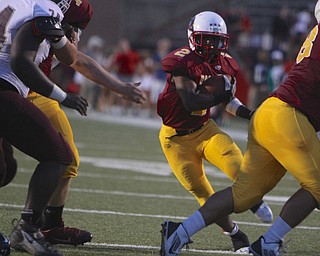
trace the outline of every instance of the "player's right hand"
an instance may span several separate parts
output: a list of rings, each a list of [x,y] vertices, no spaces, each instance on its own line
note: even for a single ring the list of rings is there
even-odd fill
[[[88,104],[86,99],[78,95],[70,93],[67,93],[67,98],[60,103],[66,107],[74,109],[78,111],[81,115],[86,116],[87,114],[87,110]]]
[[[127,82],[126,84],[125,82],[125,89],[121,96],[125,99],[136,103],[140,103],[141,104],[146,102],[147,98],[146,94],[137,87],[140,85],[140,82],[136,83],[131,83]]]

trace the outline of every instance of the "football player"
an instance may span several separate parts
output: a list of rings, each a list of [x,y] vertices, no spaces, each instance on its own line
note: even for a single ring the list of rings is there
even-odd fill
[[[301,47],[294,64],[287,77],[276,90],[272,92],[256,111],[251,120],[249,126],[248,143],[241,166],[238,178],[232,186],[212,195],[203,206],[180,225],[170,221],[165,221],[166,232],[162,238],[162,246],[165,251],[164,255],[178,255],[182,247],[190,241],[190,237],[206,226],[215,223],[223,217],[234,212],[239,213],[247,210],[261,200],[263,196],[275,187],[287,171],[296,179],[301,188],[291,196],[282,209],[279,216],[263,236],[250,245],[250,251],[254,256],[276,255],[282,255],[282,247],[284,238],[289,232],[306,218],[315,208],[319,208],[320,202],[320,144],[316,132],[320,131],[320,77],[319,73],[320,65],[320,58],[319,54],[320,48],[320,1],[318,1],[315,8],[315,13],[318,23],[311,31]],[[196,227],[193,223],[197,223]]]
[[[28,97],[50,120],[57,131],[61,133],[72,149],[74,156],[74,160],[60,180],[59,184],[44,213],[44,221],[41,230],[48,242],[55,244],[64,244],[77,245],[92,241],[92,233],[87,231],[75,228],[65,227],[62,216],[63,210],[69,190],[71,178],[76,177],[78,172],[78,168],[80,163],[79,154],[74,142],[72,129],[68,120],[64,112],[60,107],[58,102],[33,92]],[[138,84],[121,82],[109,73],[95,61],[84,53],[78,51],[76,61],[70,66],[75,70],[104,87],[109,89],[117,93],[126,99],[138,103],[143,103],[145,99],[145,95],[137,88]],[[69,40],[77,46],[78,45],[79,35],[86,27],[92,17],[93,11],[92,7],[87,0],[54,0],[65,14],[62,23]],[[52,48],[49,55],[40,65],[44,73],[49,76],[52,68],[54,57]]]
[[[58,184],[60,179],[73,159],[73,155],[69,146],[60,134],[55,131],[47,117],[36,107],[26,99],[29,88],[66,106],[75,109],[82,115],[86,115],[87,107],[87,101],[80,96],[66,93],[44,75],[34,61],[39,49],[46,49],[48,45],[52,46],[57,58],[66,65],[71,65],[76,59],[77,51],[75,46],[68,41],[61,26],[62,12],[56,4],[47,0],[31,0],[27,1],[9,0],[1,0],[0,5],[0,98],[0,181],[2,186],[10,182],[16,167],[15,161],[7,165],[8,156],[5,152],[12,150],[10,144],[39,162],[30,180],[27,196],[20,220],[16,224],[10,236],[11,246],[20,251],[24,251],[34,255],[61,255],[50,243],[46,242],[38,227],[41,216],[47,204]]]
[[[237,63],[227,52],[229,38],[226,25],[222,17],[214,12],[206,11],[198,14],[190,21],[187,32],[188,34],[189,46],[185,46],[175,50],[162,60],[163,70],[168,73],[165,88],[158,98],[157,111],[163,121],[159,136],[162,149],[173,172],[184,188],[194,195],[200,205],[203,205],[214,192],[213,188],[207,178],[204,169],[203,159],[219,168],[233,181],[237,180],[243,156],[240,150],[229,135],[222,131],[210,117],[210,108],[221,103],[226,104],[226,110],[234,115],[249,119],[251,118],[252,111],[245,107],[235,96],[236,77],[238,70]],[[249,246],[248,238],[228,216],[216,222],[232,239],[234,250],[237,251]],[[223,76],[226,90],[212,94],[205,93],[198,89],[205,80],[213,76]],[[268,223],[272,221],[272,212],[265,202],[259,201],[251,210],[264,222]],[[163,226],[163,236],[167,231],[167,226]],[[167,255],[162,247],[161,254]],[[227,75],[233,78],[228,80]]]

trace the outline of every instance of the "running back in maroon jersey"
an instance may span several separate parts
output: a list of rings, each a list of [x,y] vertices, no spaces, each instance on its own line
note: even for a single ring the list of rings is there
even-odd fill
[[[230,55],[226,55],[212,63],[207,62],[196,54],[187,45],[172,52],[162,60],[162,67],[165,72],[168,73],[165,87],[163,91],[159,96],[158,100],[157,109],[158,115],[163,119],[163,124],[178,129],[191,129],[195,127],[199,127],[209,119],[210,115],[209,108],[201,111],[195,111],[191,113],[186,110],[176,89],[172,77],[175,76],[184,76],[189,78],[194,81],[197,85],[201,85],[207,78],[220,74],[228,74],[235,77],[238,71],[238,65],[234,59]]]

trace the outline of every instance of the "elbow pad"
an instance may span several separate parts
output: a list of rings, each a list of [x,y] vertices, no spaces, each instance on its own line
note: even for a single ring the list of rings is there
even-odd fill
[[[53,41],[57,41],[63,37],[65,35],[60,22],[58,18],[53,17],[49,16],[44,16],[46,17],[39,17],[35,18],[32,22],[33,32],[34,30],[35,35],[46,38],[47,39]]]

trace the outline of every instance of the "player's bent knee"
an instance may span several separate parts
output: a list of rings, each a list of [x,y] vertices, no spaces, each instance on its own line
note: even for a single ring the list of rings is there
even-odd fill
[[[241,213],[250,209],[262,200],[263,196],[263,194],[256,193],[256,194],[248,192],[249,193],[240,193],[234,189],[233,190],[233,194],[234,208],[234,212],[237,213]]]

